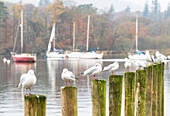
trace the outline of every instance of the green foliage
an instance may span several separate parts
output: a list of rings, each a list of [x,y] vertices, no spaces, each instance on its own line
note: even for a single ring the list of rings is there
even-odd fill
[[[7,9],[7,7],[3,4],[5,3],[0,1],[0,26],[2,27],[6,27],[6,25],[4,24],[6,21],[8,17],[9,12],[8,14]]]
[[[143,15],[144,17],[148,17],[149,15],[149,8],[147,3],[146,3],[144,8]]]
[[[50,2],[50,0],[40,0],[39,2],[39,6],[45,6],[49,4]]]
[[[125,9],[125,12],[130,13],[131,11],[130,7],[128,5]]]

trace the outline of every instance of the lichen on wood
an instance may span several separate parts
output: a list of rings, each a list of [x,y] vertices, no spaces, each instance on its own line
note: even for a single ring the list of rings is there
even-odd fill
[[[69,86],[70,87],[66,86],[68,87],[61,87],[61,98],[62,102],[61,100],[62,104],[62,116],[76,116],[78,115],[77,110],[77,87]]]
[[[152,95],[153,81],[153,65],[149,65],[149,66],[144,68],[146,71],[146,98],[145,111],[145,115],[147,116],[151,116],[152,114]]]
[[[121,75],[111,75],[109,78],[109,116],[121,116],[121,110],[122,100],[122,96],[123,80],[123,76]]]
[[[92,80],[91,84],[92,92],[92,116],[105,116],[106,114],[106,80]]]
[[[138,94],[137,100],[138,100],[137,106],[135,107],[137,107],[136,114],[138,116],[145,116],[145,107],[146,93],[146,71],[144,70],[139,70],[141,69],[137,70],[136,71],[136,77],[137,81],[138,85],[137,83],[138,86],[137,86],[139,90],[137,94]]]
[[[34,94],[30,95],[25,95],[25,116],[46,116],[46,96],[37,94]]]
[[[124,77],[125,75],[125,116],[135,116],[135,102],[136,88],[136,80],[135,73],[133,72],[125,72]]]

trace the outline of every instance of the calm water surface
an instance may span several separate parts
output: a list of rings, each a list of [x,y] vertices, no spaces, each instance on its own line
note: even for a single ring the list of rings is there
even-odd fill
[[[92,76],[83,78],[79,76],[79,74],[96,63],[100,63],[103,67],[113,62],[114,61],[104,60],[69,60],[71,59],[65,60],[53,60],[55,59],[50,60],[46,60],[41,58],[35,63],[15,63],[11,62],[9,65],[5,64],[2,62],[3,56],[0,56],[0,116],[8,116],[12,115],[17,116],[23,116],[24,114],[24,98],[25,90],[23,91],[20,89],[16,88],[16,87],[19,82],[20,77],[22,73],[26,73],[31,68],[35,70],[35,74],[37,78],[37,82],[36,84],[32,89],[32,93],[35,94],[43,94],[47,96],[46,115],[49,116],[61,116],[61,96],[60,87],[65,85],[64,81],[61,78],[62,69],[67,68],[73,72],[76,76],[80,78],[70,84],[78,87],[78,115],[81,116],[91,116],[92,114],[91,91],[91,84]],[[170,114],[170,110],[168,111],[170,107],[170,63],[167,63],[165,67],[165,85],[164,89],[165,89],[164,93],[165,101],[165,116],[169,116],[167,115]],[[112,73],[107,72],[103,72],[99,74],[98,73],[97,78],[104,79],[106,79],[107,85],[106,99],[107,115],[108,116],[109,108],[108,97],[108,93],[109,87],[108,89],[109,75]],[[120,68],[114,73],[117,74],[123,75],[125,71],[124,66],[124,62],[120,63]],[[123,112],[124,106],[123,104],[122,107],[122,116],[125,114]],[[124,105],[124,100],[123,99],[123,103]],[[123,95],[124,97],[124,92]]]

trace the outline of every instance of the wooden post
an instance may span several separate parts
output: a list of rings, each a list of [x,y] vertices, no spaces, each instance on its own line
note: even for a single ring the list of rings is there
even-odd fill
[[[145,107],[146,93],[146,71],[144,70],[139,70],[141,69],[137,70],[136,71],[136,75],[137,83],[139,84],[137,84],[139,88],[139,91],[137,92],[138,96],[137,98],[138,102],[136,112],[136,116],[145,116]]]
[[[146,116],[152,116],[152,95],[153,81],[153,65],[148,66],[146,69],[145,67],[146,73],[146,103],[145,112]]]
[[[34,95],[25,95],[25,116],[46,116],[46,96],[42,95],[38,95],[37,93],[37,95],[33,94]]]
[[[111,75],[109,78],[109,116],[121,116],[121,112],[122,96],[123,80],[123,76],[121,75]]]
[[[72,86],[67,87],[69,86],[65,87],[61,87],[61,95],[62,109],[62,116],[76,116],[78,115],[77,110],[77,88]]]
[[[161,71],[162,75],[161,73],[162,79],[162,116],[164,116],[164,63],[161,63]]]
[[[92,80],[91,84],[92,94],[92,116],[105,116],[106,114],[106,80]]]
[[[158,106],[157,111],[158,116],[162,116],[162,72],[161,67],[162,69],[160,62],[158,65],[157,63],[158,69],[158,73],[157,86],[158,90],[157,95],[157,108]]]
[[[136,88],[136,80],[135,73],[133,72],[125,72],[124,76],[125,74],[125,116],[135,116],[135,102]]]
[[[157,87],[158,72],[158,68],[156,64],[154,64],[153,67],[153,84],[152,97],[152,116],[157,116],[157,89],[158,85]]]

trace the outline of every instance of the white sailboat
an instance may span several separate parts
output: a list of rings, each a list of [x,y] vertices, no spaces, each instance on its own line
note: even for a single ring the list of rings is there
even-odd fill
[[[129,59],[134,60],[146,60],[146,57],[148,56],[146,56],[144,51],[139,51],[138,48],[138,16],[136,16],[136,54],[129,53],[128,55]],[[149,52],[149,51],[148,50],[148,52]]]
[[[11,55],[14,61],[17,62],[35,62],[37,58],[36,59],[36,54],[24,53],[23,52],[23,8],[21,11],[21,25],[20,23],[21,31],[21,52],[22,53],[18,54],[13,51],[12,53],[11,51]]]
[[[89,50],[88,47],[89,42],[88,44],[89,38],[89,32],[90,18],[90,14],[88,17],[87,32],[87,39],[86,48],[86,52],[74,52],[75,38],[75,22],[73,26],[74,27],[73,30],[73,52],[66,54],[66,57],[69,58],[86,59],[102,59],[103,57],[103,53],[99,54],[94,51],[90,52],[87,51]]]
[[[55,22],[53,25],[51,34],[50,39],[48,45],[47,51],[46,54],[47,58],[65,58],[66,55],[62,53],[61,54],[62,50],[56,50],[55,47]],[[53,43],[53,51],[51,51],[52,41]]]

